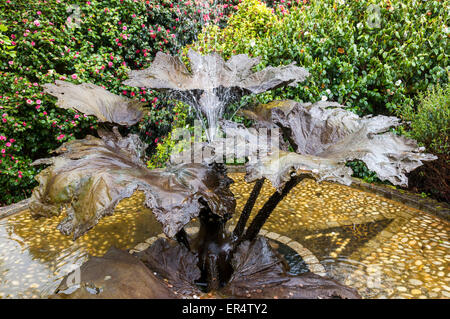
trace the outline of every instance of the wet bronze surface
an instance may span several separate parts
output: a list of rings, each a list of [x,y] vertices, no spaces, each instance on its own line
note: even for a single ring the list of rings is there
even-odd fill
[[[44,83],[45,92],[58,98],[57,105],[62,108],[71,109],[78,111],[87,115],[93,115],[97,118],[99,122],[108,122],[127,126],[136,124],[143,116],[143,109],[144,103],[114,94],[99,86],[89,83],[83,83],[78,85],[64,81],[56,80],[56,84]]]
[[[170,237],[175,236],[192,218],[197,217],[202,207],[208,206],[214,214],[228,220],[234,211],[235,200],[228,187],[232,180],[224,175],[223,171],[216,166],[190,163],[150,170],[144,165],[143,154],[147,146],[133,133],[123,138],[115,126],[112,131],[106,130],[97,130],[101,138],[88,135],[85,139],[73,140],[65,143],[55,151],[58,156],[36,160],[33,164],[50,164],[35,177],[40,184],[34,188],[29,205],[32,214],[37,217],[59,216],[64,207],[66,217],[57,227],[64,235],[72,235],[76,239],[94,227],[101,218],[113,214],[116,206],[122,199],[130,197],[137,189],[145,193],[145,206],[151,208],[157,219],[163,226],[163,231]]]

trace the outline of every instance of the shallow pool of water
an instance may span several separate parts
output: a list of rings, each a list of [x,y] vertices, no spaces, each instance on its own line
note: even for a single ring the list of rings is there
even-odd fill
[[[304,180],[278,206],[265,225],[264,230],[287,240],[300,243],[309,256],[313,256],[328,276],[342,283],[356,288],[364,298],[450,298],[450,262],[449,224],[431,215],[376,195],[332,183],[318,184],[311,180]],[[112,246],[124,249],[129,249],[151,237],[161,233],[161,228],[149,210],[143,207],[143,195],[138,193],[119,204],[113,216],[104,218],[97,226],[74,242],[55,229],[62,217],[34,220],[25,212],[0,220],[0,298],[44,298],[51,294],[64,276],[82,264],[90,255],[101,256]],[[236,182],[231,186],[237,200],[237,214],[229,223],[235,223],[253,186],[243,181],[243,174],[235,173],[230,175]],[[293,273],[302,273],[309,261],[300,259],[292,252],[284,252],[290,260]],[[261,208],[274,189],[266,181],[252,216]]]

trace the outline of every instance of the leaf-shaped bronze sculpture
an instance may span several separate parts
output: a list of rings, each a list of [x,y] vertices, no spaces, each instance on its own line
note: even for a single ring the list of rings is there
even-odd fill
[[[172,243],[165,239],[160,238],[151,246],[147,249],[141,252],[135,254],[148,268],[157,273],[164,278],[173,286],[173,290],[178,294],[183,295],[192,295],[202,293],[196,285],[195,287],[195,281],[199,279],[201,274],[197,265],[198,263],[198,257],[192,252],[183,246]]]
[[[351,183],[352,170],[344,165],[348,161],[357,159],[366,163],[369,169],[376,172],[380,179],[387,180],[396,185],[407,186],[407,178],[405,174],[422,165],[422,161],[427,161],[436,159],[435,155],[422,153],[424,149],[418,146],[415,141],[392,133],[389,129],[400,124],[399,119],[380,115],[375,117],[367,116],[361,118],[334,102],[301,103],[291,101],[277,102],[280,107],[271,105],[259,107],[260,115],[254,112],[245,112],[253,119],[267,121],[271,121],[279,126],[296,149],[296,153],[276,152],[265,158],[260,159],[257,164],[251,163],[247,168],[248,173],[247,178],[249,182],[264,177],[268,178],[278,190],[290,177],[290,173],[294,170],[306,171],[319,180],[332,180],[347,185]]]
[[[267,178],[277,190],[281,190],[287,181],[291,179],[292,173],[303,174],[307,174],[319,181],[334,181],[346,185],[350,185],[352,181],[351,179],[352,171],[350,168],[345,166],[345,162],[340,162],[332,159],[322,158],[317,156],[303,155],[292,152],[279,151],[273,153],[266,157],[260,159],[255,163],[249,163],[246,167],[247,173],[245,179],[250,182],[263,178]]]
[[[190,48],[188,55],[191,66],[191,73],[184,65],[179,58],[171,56],[162,52],[158,52],[152,64],[148,69],[131,71],[129,74],[129,79],[123,82],[126,85],[138,87],[146,87],[156,89],[162,89],[182,91],[193,91],[197,90],[206,91],[211,91],[218,88],[239,88],[248,91],[247,93],[260,93],[275,88],[291,84],[294,85],[306,79],[310,75],[304,68],[298,67],[293,64],[279,67],[268,67],[260,71],[255,72],[251,69],[260,62],[260,58],[251,58],[243,54],[234,56],[225,62],[221,56],[216,53],[207,54],[203,56]]]
[[[87,115],[95,115],[100,122],[108,122],[126,126],[135,125],[143,116],[143,103],[113,94],[101,87],[93,84],[88,83],[78,84],[78,85],[68,82],[57,80],[55,84],[44,84],[44,92],[52,95],[58,98],[57,105],[62,108],[76,110]]]
[[[169,91],[172,97],[193,106],[199,113],[203,113],[207,117],[210,130],[210,135],[207,131],[209,141],[215,140],[217,122],[222,116],[225,106],[247,94],[264,92],[268,90],[288,85],[295,86],[307,78],[310,74],[304,68],[295,66],[294,63],[284,66],[274,67],[270,66],[260,71],[255,72],[251,69],[260,62],[260,58],[251,58],[243,54],[231,57],[226,63],[219,54],[215,53],[208,54],[204,56],[191,49],[188,53],[191,69],[190,73],[180,59],[171,56],[162,52],[158,52],[151,66],[144,70],[131,71],[128,79],[122,84],[138,87],[145,87],[158,90]]]
[[[229,219],[234,211],[235,200],[228,186],[232,181],[211,167],[200,164],[183,164],[165,169],[148,170],[139,158],[145,146],[135,134],[122,138],[116,129],[115,134],[108,132],[101,132],[101,139],[90,136],[82,140],[69,141],[55,151],[61,155],[48,159],[36,161],[35,164],[52,164],[36,177],[40,185],[35,188],[30,203],[31,212],[36,216],[48,216],[60,213],[62,208],[67,208],[67,218],[62,221],[58,227],[66,235],[73,233],[75,239],[97,224],[99,219],[106,215],[110,215],[120,200],[130,196],[137,190],[143,191],[146,197],[145,205],[152,209],[158,221],[162,223],[164,231],[169,237],[175,236],[192,218],[196,217],[204,206],[202,202],[206,203],[213,213],[225,219]]]

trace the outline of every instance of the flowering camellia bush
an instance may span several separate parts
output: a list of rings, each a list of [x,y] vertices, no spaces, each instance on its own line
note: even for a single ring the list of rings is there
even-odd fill
[[[97,123],[93,117],[87,117],[72,111],[55,108],[55,99],[43,93],[42,85],[60,79],[77,83],[88,82],[103,86],[112,92],[149,103],[147,114],[136,130],[140,133],[151,151],[169,131],[173,117],[172,105],[161,103],[157,94],[152,91],[124,86],[120,83],[126,79],[128,70],[148,67],[157,51],[162,51],[173,54],[193,40],[207,23],[223,23],[236,8],[239,1],[220,1],[220,5],[212,7],[205,1],[173,1],[109,0],[75,1],[61,0],[31,1],[7,0],[0,4],[0,198],[0,206],[28,197],[35,184],[34,177],[42,167],[29,166],[34,159],[48,156],[50,150],[54,149],[67,140],[95,133]]]

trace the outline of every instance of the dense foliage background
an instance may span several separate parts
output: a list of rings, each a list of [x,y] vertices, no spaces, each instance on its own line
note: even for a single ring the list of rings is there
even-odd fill
[[[35,1],[5,0],[0,5],[0,206],[28,197],[35,184],[34,177],[41,168],[29,166],[34,159],[49,156],[49,152],[67,140],[95,133],[96,119],[55,107],[55,99],[43,93],[41,85],[61,78],[75,83],[88,82],[103,86],[112,92],[148,102],[148,112],[142,122],[131,130],[138,133],[149,144],[150,168],[163,165],[174,143],[169,136],[171,128],[188,126],[192,117],[184,105],[164,100],[155,91],[126,87],[121,84],[129,70],[148,67],[158,50],[174,54],[185,54],[190,46],[205,53],[217,51],[227,58],[233,54],[242,53],[263,57],[258,69],[294,62],[307,68],[312,75],[309,80],[296,88],[274,90],[260,95],[245,98],[233,107],[276,99],[289,98],[301,101],[336,100],[360,115],[373,113],[395,115],[411,121],[411,126],[400,131],[415,138],[441,159],[419,171],[412,180],[414,189],[448,201],[448,172],[449,163],[448,130],[449,109],[448,22],[448,1],[402,0],[395,1],[379,0],[266,1],[250,0],[179,1],[107,0],[77,1],[59,0]],[[377,178],[360,163],[350,163],[357,174],[370,182]],[[432,183],[427,182],[427,169],[447,173],[434,175]],[[235,115],[234,120],[243,120]]]

